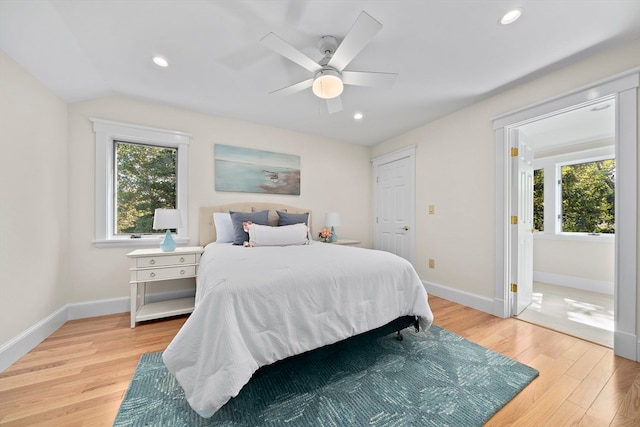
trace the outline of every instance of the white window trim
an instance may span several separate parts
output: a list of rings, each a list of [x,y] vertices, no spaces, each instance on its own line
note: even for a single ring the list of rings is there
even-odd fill
[[[152,235],[134,239],[127,236],[115,236],[114,231],[114,190],[113,186],[114,156],[115,141],[119,141],[152,145],[177,149],[177,172],[176,207],[180,210],[183,227],[178,228],[176,242],[180,244],[187,243],[189,239],[188,226],[188,151],[191,135],[183,132],[148,127],[94,118],[90,118],[96,136],[95,171],[95,237],[93,242],[97,247],[128,246],[151,246],[158,245],[162,235]]]
[[[583,150],[535,159],[533,163],[534,170],[544,169],[544,230],[535,234],[534,238],[541,239],[596,241],[615,241],[615,234],[606,233],[598,234],[571,232],[562,232],[561,219],[557,217],[561,211],[562,199],[557,182],[561,177],[561,166],[571,165],[615,158],[615,145],[593,149]]]

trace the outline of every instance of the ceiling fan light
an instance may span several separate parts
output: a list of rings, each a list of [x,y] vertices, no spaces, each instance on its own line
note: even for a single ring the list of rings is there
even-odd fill
[[[312,86],[313,93],[318,97],[324,99],[331,99],[340,95],[343,91],[343,83],[340,74],[336,71],[328,69],[322,69],[317,73]]]

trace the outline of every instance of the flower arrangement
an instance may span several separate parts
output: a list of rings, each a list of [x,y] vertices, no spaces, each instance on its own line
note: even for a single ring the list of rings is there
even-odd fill
[[[324,228],[318,232],[318,237],[324,242],[328,242],[332,236],[332,233],[330,229]]]

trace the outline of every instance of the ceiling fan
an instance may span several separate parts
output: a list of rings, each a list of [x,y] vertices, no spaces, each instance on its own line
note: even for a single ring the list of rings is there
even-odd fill
[[[272,32],[268,34],[260,41],[266,46],[288,59],[313,73],[313,77],[283,88],[271,92],[271,94],[281,94],[286,95],[295,93],[311,87],[314,94],[320,98],[326,99],[329,113],[334,113],[342,110],[341,94],[345,85],[370,86],[390,86],[395,80],[398,74],[392,73],[354,71],[344,70],[347,66],[382,28],[382,24],[376,20],[367,13],[362,11],[352,27],[339,45],[336,38],[329,35],[321,37],[317,47],[324,56],[318,63]]]

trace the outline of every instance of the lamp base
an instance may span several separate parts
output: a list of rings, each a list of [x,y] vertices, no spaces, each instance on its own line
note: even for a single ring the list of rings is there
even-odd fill
[[[167,252],[173,251],[175,250],[177,245],[176,244],[172,237],[171,231],[168,229],[166,232],[165,236],[160,246],[160,250]]]
[[[331,236],[329,240],[329,242],[334,243],[338,241],[338,237],[333,226],[331,228]]]

